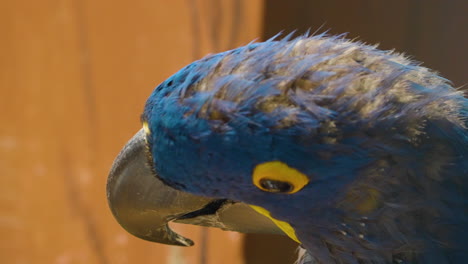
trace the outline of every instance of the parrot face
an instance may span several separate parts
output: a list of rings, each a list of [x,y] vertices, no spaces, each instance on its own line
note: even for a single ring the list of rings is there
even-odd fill
[[[144,183],[144,193],[136,198],[120,193],[116,182],[133,184],[147,180],[135,180],[135,169],[127,169],[127,157],[136,157],[133,152],[124,150],[114,165],[108,184],[108,196],[114,214],[125,227],[151,226],[150,222],[143,222],[120,216],[124,212],[133,211],[142,219],[140,207],[155,193],[176,192],[178,196],[188,195],[192,205],[181,212],[168,212],[154,237],[167,237],[167,221],[172,220],[218,227],[235,231],[284,233],[302,245],[317,263],[448,263],[459,259],[468,239],[466,207],[468,136],[466,129],[468,101],[448,84],[446,80],[398,55],[338,37],[304,37],[250,44],[244,47],[206,57],[187,66],[158,86],[147,101],[142,117],[143,129],[135,137],[141,157],[135,168],[145,168],[145,179],[159,182],[154,186]],[[179,201],[162,202],[169,209]],[[240,221],[241,215],[249,215],[248,221]],[[222,212],[229,213],[230,217],[222,218]],[[234,207],[243,208],[233,215]],[[115,206],[117,200],[126,205]]]

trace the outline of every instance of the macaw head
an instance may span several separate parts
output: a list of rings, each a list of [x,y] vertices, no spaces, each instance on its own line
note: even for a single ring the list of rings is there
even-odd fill
[[[158,86],[148,99],[142,117],[143,127],[127,145],[116,160],[109,178],[108,197],[114,215],[127,230],[142,238],[163,243],[187,245],[192,243],[168,229],[167,222],[172,221],[211,226],[243,232],[284,233],[299,243],[320,263],[357,260],[376,261],[419,259],[421,254],[431,249],[431,256],[445,256],[449,250],[458,250],[467,231],[456,226],[466,223],[466,202],[468,138],[466,124],[468,101],[441,77],[399,55],[338,37],[304,36],[292,40],[270,41],[254,44],[206,57],[187,66]]]

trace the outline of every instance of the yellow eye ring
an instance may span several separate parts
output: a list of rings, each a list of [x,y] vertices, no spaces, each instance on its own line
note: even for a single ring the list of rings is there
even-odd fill
[[[309,183],[309,179],[306,175],[282,162],[278,161],[272,161],[259,164],[254,168],[252,177],[253,183],[256,187],[262,190],[267,192],[280,193],[292,194],[297,192]]]

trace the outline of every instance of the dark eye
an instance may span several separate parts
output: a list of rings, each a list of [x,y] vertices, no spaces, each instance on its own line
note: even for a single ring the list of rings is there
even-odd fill
[[[287,193],[291,192],[294,188],[292,184],[288,182],[281,181],[268,179],[264,178],[265,179],[261,179],[259,183],[263,190],[276,193]]]

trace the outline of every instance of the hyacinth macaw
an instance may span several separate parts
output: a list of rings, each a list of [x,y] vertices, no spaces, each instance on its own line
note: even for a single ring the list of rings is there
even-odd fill
[[[129,142],[116,159],[108,179],[107,194],[112,212],[121,225],[131,233],[146,240],[175,245],[193,245],[191,241],[168,228],[169,221],[216,227],[243,232],[274,233],[287,235],[300,244],[303,252],[298,263],[466,263],[468,258],[468,100],[445,79],[399,54],[336,36],[318,35],[254,43],[193,62],[157,86],[147,101],[141,118],[143,127]]]

